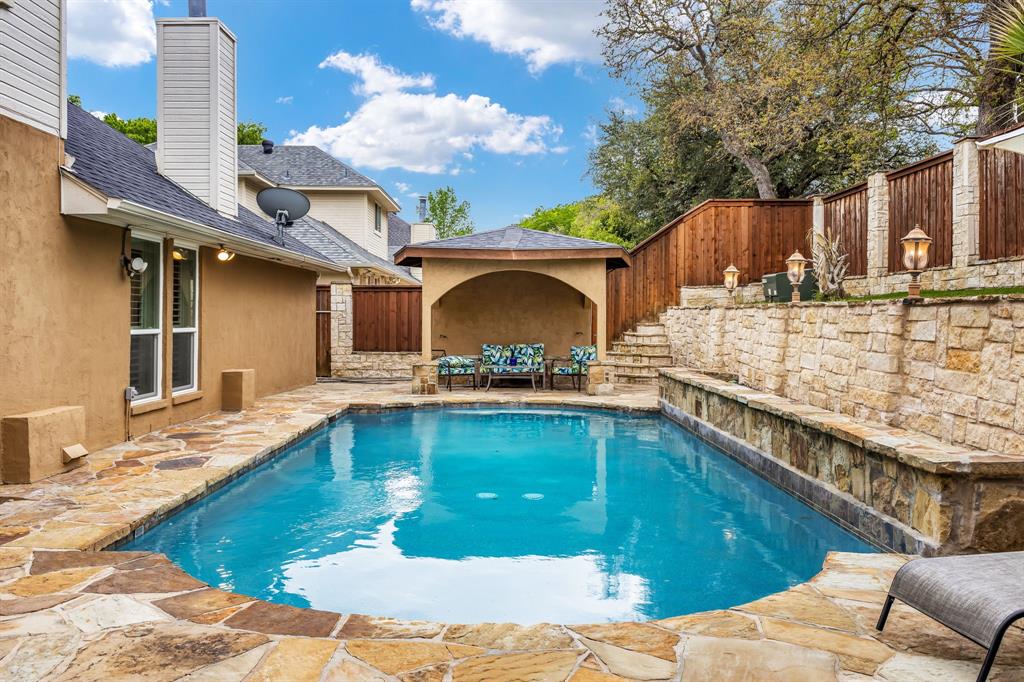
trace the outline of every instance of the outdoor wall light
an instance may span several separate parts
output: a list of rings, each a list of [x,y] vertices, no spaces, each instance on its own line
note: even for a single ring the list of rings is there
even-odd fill
[[[787,266],[787,277],[792,285],[792,302],[800,302],[800,297],[799,286],[803,279],[806,267],[808,261],[802,255],[799,251],[796,251],[785,261]]]
[[[730,294],[733,294],[737,288],[740,271],[736,268],[734,264],[731,264],[728,268],[724,270],[724,286]]]
[[[172,248],[172,256],[173,260],[178,261],[182,261],[186,259],[184,252],[180,249],[176,248]]]
[[[911,280],[908,286],[908,299],[917,300],[921,299],[920,291],[921,289],[919,276],[927,268],[929,247],[933,240],[921,229],[919,225],[915,226],[901,241],[904,253],[903,258],[904,265],[908,270],[911,276]]]
[[[221,244],[219,249],[216,255],[217,260],[221,262],[228,262],[234,259],[236,254],[232,251],[228,250]]]

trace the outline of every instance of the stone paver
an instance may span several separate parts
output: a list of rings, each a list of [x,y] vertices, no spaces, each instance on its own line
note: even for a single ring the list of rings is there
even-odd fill
[[[0,567],[0,679],[190,681],[296,679],[355,682],[473,682],[477,680],[607,682],[622,680],[771,680],[901,681],[974,679],[981,650],[910,609],[896,606],[885,634],[872,629],[890,579],[906,558],[897,555],[831,553],[820,574],[805,584],[734,608],[643,623],[578,625],[452,624],[401,620],[373,615],[344,615],[272,604],[205,586],[154,553],[96,552],[205,493],[210,486],[269,459],[291,442],[347,410],[445,404],[508,403],[565,404],[648,411],[657,409],[657,395],[645,386],[604,398],[513,390],[444,392],[437,396],[409,397],[404,384],[324,384],[267,398],[246,412],[211,415],[94,453],[80,469],[35,484],[0,486]],[[1004,645],[991,680],[1024,679],[1024,633],[1013,632]]]

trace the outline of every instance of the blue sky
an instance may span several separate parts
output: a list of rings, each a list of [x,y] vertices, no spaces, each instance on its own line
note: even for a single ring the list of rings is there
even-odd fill
[[[594,125],[604,119],[607,108],[631,109],[636,106],[625,85],[608,77],[600,63],[599,44],[592,35],[600,0],[487,0],[275,1],[208,0],[208,15],[220,17],[238,38],[239,118],[266,123],[272,140],[318,144],[381,183],[402,205],[405,218],[413,218],[416,195],[447,184],[471,203],[478,231],[511,223],[535,208],[582,198],[595,191],[585,173]],[[82,96],[85,108],[129,117],[155,114],[155,66],[152,17],[187,15],[186,0],[151,3],[147,0],[69,0],[69,91]]]

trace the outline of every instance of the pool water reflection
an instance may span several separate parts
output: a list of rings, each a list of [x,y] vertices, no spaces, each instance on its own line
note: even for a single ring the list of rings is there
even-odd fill
[[[801,582],[818,572],[827,550],[874,551],[870,546],[664,418],[603,412],[530,409],[445,409],[350,415],[142,536],[128,548],[162,551],[188,572],[212,585],[276,602],[336,611],[455,622],[592,622],[659,618],[738,604]]]

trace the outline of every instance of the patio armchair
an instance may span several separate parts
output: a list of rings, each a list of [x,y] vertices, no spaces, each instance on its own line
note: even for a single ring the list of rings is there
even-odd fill
[[[568,376],[577,392],[582,390],[583,377],[587,375],[589,362],[597,360],[597,348],[595,344],[585,346],[571,346],[569,359],[556,358],[551,361],[551,388],[555,389],[555,378],[559,376]]]
[[[988,676],[1005,633],[1014,622],[1024,617],[1024,552],[999,553],[914,559],[902,566],[894,577],[876,627],[880,632],[884,627],[894,600],[898,599],[986,649],[987,653],[977,678],[977,682],[984,682]]]
[[[478,386],[478,373],[479,359],[472,356],[454,355],[442,355],[438,360],[438,378],[447,377],[447,387],[450,392],[452,389],[452,376],[464,376],[472,380],[471,385],[474,391]]]
[[[530,378],[534,391],[537,391],[536,379],[539,375],[543,387],[545,372],[544,343],[502,345],[498,344],[483,344],[480,373],[487,375],[487,385],[485,390],[489,390],[494,377],[505,379],[520,378]]]

